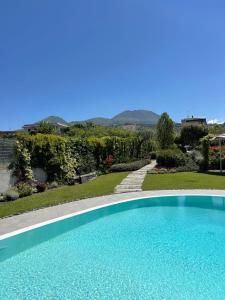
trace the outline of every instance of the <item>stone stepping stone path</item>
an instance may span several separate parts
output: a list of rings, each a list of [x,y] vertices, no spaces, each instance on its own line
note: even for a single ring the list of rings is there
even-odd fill
[[[134,171],[128,175],[125,179],[123,179],[121,183],[115,187],[114,193],[123,193],[134,192],[138,192],[142,191],[142,185],[145,177],[148,171],[153,169],[156,165],[156,161],[155,160],[151,162],[151,163],[136,171]]]

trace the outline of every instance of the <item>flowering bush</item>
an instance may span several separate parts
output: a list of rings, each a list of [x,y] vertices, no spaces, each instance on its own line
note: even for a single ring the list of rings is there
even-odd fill
[[[47,188],[47,187],[46,183],[42,182],[37,182],[36,187],[37,192],[44,192]]]
[[[17,200],[19,198],[19,194],[17,190],[13,188],[10,188],[4,195],[4,200],[9,201]]]
[[[32,185],[31,187],[29,184],[28,184],[24,182],[25,183],[19,183],[17,186],[17,190],[20,198],[21,197],[25,197],[31,195],[32,195],[33,191]]]
[[[13,162],[10,167],[11,168],[13,169],[13,173],[18,179],[23,181],[27,180],[31,180],[33,176],[31,165],[31,158],[30,153],[24,143],[18,141],[16,144],[15,154],[15,158]]]

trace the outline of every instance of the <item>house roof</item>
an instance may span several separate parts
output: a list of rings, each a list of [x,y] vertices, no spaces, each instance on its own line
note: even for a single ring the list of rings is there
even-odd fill
[[[202,121],[206,122],[206,118],[192,117],[194,118],[186,118],[182,120],[182,122],[197,121]]]
[[[29,128],[35,128],[39,126],[41,124],[39,123],[34,123],[32,124],[25,124],[23,127],[24,129]],[[64,128],[68,127],[68,125],[57,122],[55,123],[49,123],[59,127]]]

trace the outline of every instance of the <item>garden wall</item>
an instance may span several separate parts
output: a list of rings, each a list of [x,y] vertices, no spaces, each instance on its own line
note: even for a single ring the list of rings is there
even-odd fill
[[[0,169],[0,194],[5,193],[9,187],[13,186],[15,184],[16,180],[17,179],[13,176],[12,175],[11,171],[10,171],[7,169]]]

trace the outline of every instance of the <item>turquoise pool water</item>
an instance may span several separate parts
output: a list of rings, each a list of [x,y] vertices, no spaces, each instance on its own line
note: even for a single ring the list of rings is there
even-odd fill
[[[89,299],[218,299],[225,299],[225,199],[220,197],[183,197],[166,197],[138,200],[133,201],[100,209],[55,223],[0,241],[0,299]]]

